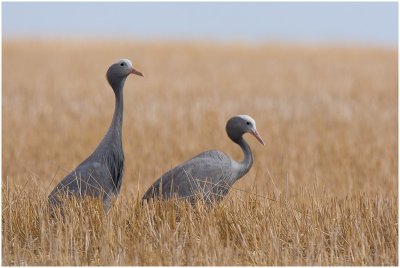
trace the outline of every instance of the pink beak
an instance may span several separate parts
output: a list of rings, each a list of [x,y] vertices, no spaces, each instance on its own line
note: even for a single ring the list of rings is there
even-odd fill
[[[142,73],[138,71],[133,68],[132,67],[131,73],[136,75],[144,77],[143,76],[143,74]]]
[[[259,133],[258,133],[256,129],[255,129],[251,132],[250,132],[262,145],[266,145],[265,144]]]

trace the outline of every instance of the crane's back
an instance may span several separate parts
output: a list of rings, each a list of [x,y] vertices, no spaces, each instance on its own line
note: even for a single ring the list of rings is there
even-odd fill
[[[220,200],[223,196],[227,194],[234,181],[232,177],[232,166],[231,159],[223,152],[213,150],[202,153],[168,171],[157,180],[144,195],[143,200],[160,197],[168,199],[173,197],[186,199],[192,202],[200,198],[208,203]]]

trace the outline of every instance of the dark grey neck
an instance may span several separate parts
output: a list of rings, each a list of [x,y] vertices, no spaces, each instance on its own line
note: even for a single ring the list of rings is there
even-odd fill
[[[106,135],[106,136],[110,136],[112,137],[114,141],[118,142],[120,144],[122,139],[122,135],[121,130],[122,132],[123,114],[123,90],[121,89],[122,90],[115,91],[115,108],[112,121],[109,129]]]
[[[120,83],[116,85],[112,85],[115,95],[115,108],[111,124],[106,134],[101,142],[98,146],[92,156],[96,156],[103,157],[106,150],[115,150],[122,153],[122,133],[123,111],[123,88],[125,80],[124,78]]]
[[[238,176],[237,179],[241,178],[243,176],[249,171],[252,166],[253,162],[253,158],[252,153],[250,147],[246,141],[244,140],[243,136],[239,136],[241,137],[237,139],[239,140],[234,140],[234,142],[238,144],[241,148],[243,151],[244,155],[244,159],[240,162],[239,163],[237,172]]]

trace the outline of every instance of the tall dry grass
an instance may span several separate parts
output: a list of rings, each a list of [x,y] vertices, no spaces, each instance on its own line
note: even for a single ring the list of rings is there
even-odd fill
[[[397,141],[397,52],[386,49],[339,47],[313,47],[265,45],[155,42],[36,41],[35,40],[3,41],[3,81],[2,226],[3,264],[10,265],[237,265],[394,265],[398,264]],[[236,159],[242,158],[240,149],[227,138],[224,128],[227,118],[237,114],[249,114],[256,120],[258,129],[266,142],[265,148],[247,136],[256,158],[252,170],[236,184],[226,200],[209,211],[199,205],[193,208],[184,203],[151,204],[143,208],[138,203],[139,198],[158,176],[173,166],[198,153],[210,149],[223,150]],[[107,216],[95,203],[71,204],[70,212],[64,220],[50,219],[46,204],[46,196],[57,183],[95,148],[109,126],[114,106],[113,94],[105,80],[105,72],[109,64],[122,57],[131,58],[136,68],[144,73],[144,79],[129,77],[125,86],[123,139],[126,163],[121,195]]]

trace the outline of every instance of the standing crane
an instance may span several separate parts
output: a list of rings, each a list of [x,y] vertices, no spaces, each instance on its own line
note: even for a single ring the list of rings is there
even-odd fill
[[[134,69],[130,60],[126,59],[121,59],[109,67],[106,75],[107,79],[115,94],[115,109],[111,124],[103,139],[92,154],[63,179],[53,190],[48,197],[50,205],[60,205],[62,196],[68,196],[83,197],[88,196],[102,199],[104,210],[108,211],[111,205],[112,197],[117,197],[120,192],[123,174],[124,158],[122,143],[123,101],[123,89],[125,81],[129,74],[133,74],[143,76],[142,73]]]

